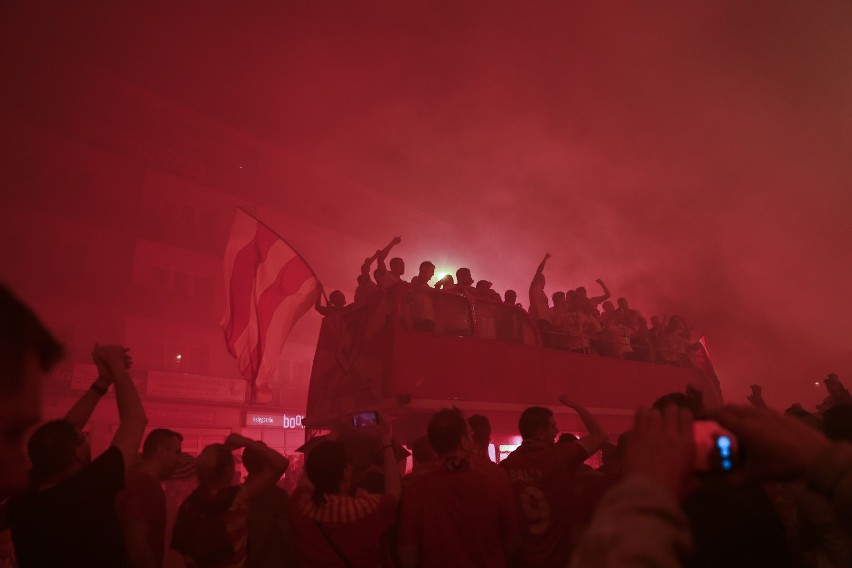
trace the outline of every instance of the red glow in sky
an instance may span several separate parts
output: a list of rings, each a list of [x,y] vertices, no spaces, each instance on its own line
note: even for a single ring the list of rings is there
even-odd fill
[[[683,314],[697,335],[705,330],[727,399],[743,401],[751,383],[763,383],[769,404],[814,403],[821,393],[813,382],[831,371],[852,382],[852,351],[849,347],[852,231],[847,218],[852,208],[852,112],[852,6],[848,3],[712,2],[673,6],[492,2],[367,3],[255,2],[245,6],[214,2],[48,7],[24,2],[2,8],[2,69],[10,87],[4,95],[4,113],[53,116],[32,96],[51,89],[56,75],[72,82],[74,66],[85,65],[280,146],[328,172],[345,176],[445,221],[448,227],[419,226],[404,218],[385,218],[369,226],[369,234],[402,235],[409,277],[422,259],[432,259],[438,272],[468,265],[475,280],[490,279],[498,292],[513,287],[524,304],[531,275],[544,252],[554,254],[547,270],[549,293],[605,280],[616,296],[626,296],[645,316]],[[291,199],[310,208],[312,192],[295,191]],[[358,212],[327,209],[327,214],[357,218]]]

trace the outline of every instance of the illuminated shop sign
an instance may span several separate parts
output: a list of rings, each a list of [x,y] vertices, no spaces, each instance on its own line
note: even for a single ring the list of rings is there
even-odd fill
[[[273,428],[296,429],[304,429],[303,422],[303,415],[272,414],[262,413],[246,413],[246,427],[264,427]]]

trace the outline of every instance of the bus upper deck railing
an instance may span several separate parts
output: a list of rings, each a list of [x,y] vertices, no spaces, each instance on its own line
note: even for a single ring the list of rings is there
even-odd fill
[[[709,360],[702,346],[685,338],[654,334],[647,330],[636,333],[623,326],[606,327],[596,326],[599,330],[582,329],[579,333],[557,329],[539,329],[533,322],[527,311],[519,306],[493,300],[472,297],[463,293],[402,284],[388,290],[390,322],[401,329],[417,332],[476,338],[585,354],[679,366],[689,366],[711,371]]]

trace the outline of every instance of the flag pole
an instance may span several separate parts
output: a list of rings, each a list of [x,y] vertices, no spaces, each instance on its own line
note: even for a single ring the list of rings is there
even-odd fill
[[[301,254],[284,238],[280,234],[267,224],[262,221],[258,218],[241,207],[236,208],[253,219],[268,230],[289,247],[304,263],[309,269],[320,286],[322,295],[325,299],[327,305],[330,304],[321,281],[316,273],[311,266]]]

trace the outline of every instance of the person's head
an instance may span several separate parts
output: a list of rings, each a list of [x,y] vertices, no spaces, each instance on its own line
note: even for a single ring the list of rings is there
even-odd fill
[[[554,306],[562,304],[565,302],[565,294],[566,293],[559,291],[552,293],[552,298]]]
[[[629,305],[627,299],[623,297],[617,299],[617,303],[619,307],[619,308],[624,309],[624,310],[629,309]]]
[[[421,436],[412,443],[411,448],[414,465],[422,465],[430,463],[436,459],[437,455],[431,445],[428,436]]]
[[[521,415],[519,422],[519,431],[523,440],[539,441],[549,444],[553,444],[558,430],[553,412],[547,408],[538,406],[534,406],[526,409]]]
[[[661,412],[668,406],[674,405],[678,407],[688,409],[695,416],[701,413],[702,410],[699,406],[697,401],[683,393],[679,392],[671,392],[660,397],[653,403],[652,408]]]
[[[471,273],[469,269],[464,267],[460,268],[456,271],[456,280],[459,285],[468,286],[473,285],[474,281],[472,278]]]
[[[568,432],[560,434],[557,440],[557,445],[567,444],[568,443],[577,442],[579,439],[575,434]]]
[[[487,292],[491,289],[492,283],[486,280],[481,280],[476,282],[476,290],[483,293]]]
[[[174,431],[162,428],[158,428],[151,431],[145,439],[142,448],[142,461],[154,464],[157,468],[160,479],[168,479],[174,472],[178,465],[182,447],[182,435]]]
[[[72,475],[90,463],[91,453],[86,435],[70,422],[63,419],[47,422],[38,428],[29,439],[27,449],[31,464],[30,476],[31,482],[35,485],[47,482],[56,482]]]
[[[305,472],[314,487],[313,502],[318,505],[325,503],[325,494],[342,494],[348,491],[348,486],[351,481],[352,466],[348,464],[345,447],[342,442],[334,440],[326,440],[321,442],[308,453],[305,460]]]
[[[390,272],[398,276],[402,276],[405,271],[405,265],[403,259],[395,257],[391,259],[389,264]]]
[[[575,295],[583,299],[587,299],[587,291],[585,287],[581,286],[575,289]]]
[[[268,467],[269,467],[269,463],[260,451],[252,447],[245,447],[242,454],[242,462],[248,474],[251,475],[259,473]]]
[[[491,439],[491,427],[489,419],[483,415],[475,414],[466,419],[471,430],[472,443],[479,447],[487,447]]]
[[[505,291],[504,295],[504,299],[505,303],[514,305],[517,301],[517,292],[510,289]]]
[[[333,290],[329,296],[329,300],[331,305],[335,307],[345,307],[346,303],[345,295],[339,290]]]
[[[652,327],[657,328],[661,327],[661,321],[659,317],[657,316],[651,316],[650,320]]]
[[[604,301],[602,305],[604,312],[604,313],[608,314],[614,311],[614,306],[612,302],[610,301]]]
[[[452,274],[445,274],[439,281],[440,288],[444,289],[453,287],[455,283]]]
[[[468,451],[471,446],[470,429],[461,411],[455,407],[451,409],[443,409],[432,416],[427,426],[427,433],[430,443],[435,451],[439,456],[454,453],[460,451]]]
[[[431,280],[435,273],[435,266],[432,262],[427,260],[422,262],[419,267],[419,275],[423,282],[426,283]]]
[[[25,437],[29,429],[41,420],[41,379],[63,357],[63,348],[28,306],[15,297],[8,288],[0,283],[0,495],[10,491],[24,490],[27,483],[27,465]]]
[[[201,486],[210,489],[219,489],[230,486],[234,482],[235,472],[235,462],[231,451],[224,444],[216,443],[206,446],[200,453],[196,461],[197,475]]]

